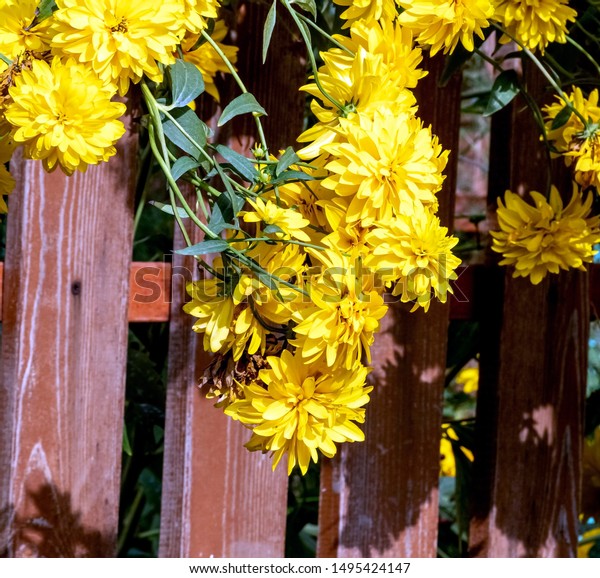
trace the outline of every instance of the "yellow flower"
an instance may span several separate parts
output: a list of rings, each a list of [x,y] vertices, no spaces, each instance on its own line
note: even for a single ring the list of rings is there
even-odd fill
[[[326,167],[332,174],[322,182],[323,187],[331,189],[339,196],[351,197],[346,218],[349,223],[360,220],[364,227],[370,226],[375,221],[387,221],[399,213],[410,214],[415,203],[433,207],[437,205],[436,193],[440,190],[444,177],[442,173],[447,162],[448,152],[442,150],[437,138],[432,136],[430,128],[424,128],[421,120],[407,113],[393,114],[385,110],[378,112],[371,118],[359,114],[352,119],[341,119],[338,131],[343,137],[342,142],[330,144],[323,148],[332,156]]]
[[[174,52],[179,43],[183,20],[182,4],[177,0],[57,0],[58,10],[53,14],[54,23],[51,30],[53,34],[52,47],[55,53],[76,56],[79,62],[89,63],[105,84],[114,83],[122,96],[127,92],[130,82],[138,83],[144,74],[154,81],[160,82],[163,75],[158,63],[171,64],[175,61]]]
[[[310,277],[307,288],[312,303],[294,312],[293,319],[299,323],[293,328],[297,338],[289,342],[296,347],[308,365],[323,360],[328,367],[339,366],[348,369],[352,368],[357,360],[361,360],[363,351],[368,362],[370,359],[370,347],[374,339],[374,334],[379,328],[379,321],[385,314],[387,309],[381,296],[374,286],[375,281],[372,273],[362,267],[360,261],[356,263],[333,247],[322,251],[307,249],[314,262],[321,264],[321,271]]]
[[[26,51],[35,52],[41,52],[49,49],[49,40],[47,30],[51,19],[47,19],[33,27],[31,27],[40,0],[0,0],[0,11],[2,15],[0,22],[0,53],[12,60]]]
[[[395,0],[334,0],[334,4],[348,8],[340,14],[341,18],[347,21],[341,28],[347,28],[354,22],[363,20],[367,22],[371,22],[385,18],[392,20],[396,15],[396,4]]]
[[[15,142],[24,144],[25,157],[42,160],[46,170],[51,171],[59,165],[65,174],[70,175],[76,170],[85,171],[87,166],[108,160],[116,151],[114,145],[125,131],[124,125],[118,119],[126,110],[125,104],[110,101],[113,94],[89,68],[70,59],[63,63],[56,56],[51,64],[38,60],[32,61],[32,70],[24,70],[16,77],[14,86],[10,88],[11,102],[5,112],[6,119],[14,128],[12,135]]]
[[[319,69],[319,80],[326,91],[333,98],[345,109],[345,115],[351,120],[357,113],[371,116],[378,110],[384,108],[395,114],[406,112],[414,113],[416,101],[412,92],[401,85],[397,70],[385,64],[383,54],[370,54],[360,45],[353,59],[349,62],[339,56],[339,48],[320,54],[326,64]],[[311,110],[319,122],[298,137],[298,141],[311,143],[297,152],[301,159],[311,159],[320,155],[324,145],[340,140],[340,135],[337,131],[342,114],[339,108],[323,96],[316,84],[312,83],[300,88],[317,98],[311,102]],[[316,99],[323,100],[322,105]]]
[[[566,123],[552,130],[552,124],[557,116],[564,108],[565,104],[559,97],[555,103],[544,107],[547,136],[559,154],[563,155],[567,166],[573,165],[575,181],[581,185],[583,189],[593,186],[600,190],[600,109],[598,105],[599,97],[598,89],[594,89],[586,99],[579,87],[574,87],[568,99],[573,106],[587,121],[586,127],[577,115],[572,112]]]
[[[533,2],[529,0],[500,0],[497,4],[493,18],[501,23],[508,33],[531,50],[539,49],[542,54],[548,44],[553,42],[566,43],[567,23],[575,20],[577,12],[568,6],[568,0],[537,0]],[[511,38],[504,34],[499,41],[503,43],[510,42]]]
[[[472,452],[465,447],[458,444],[453,444],[452,442],[459,442],[459,437],[451,426],[447,425],[442,425],[442,436],[440,444],[440,476],[456,477],[456,460],[454,452],[457,447],[470,461],[473,461],[474,457]]]
[[[259,197],[254,200],[248,199],[247,201],[255,211],[242,211],[240,214],[245,222],[263,223],[268,226],[278,227],[280,231],[273,233],[274,237],[280,239],[287,239],[292,238],[306,242],[310,242],[310,238],[304,230],[311,222],[304,218],[299,212],[293,209],[282,208],[269,200],[265,202]]]
[[[186,36],[182,44],[183,58],[197,67],[201,73],[204,81],[206,92],[219,102],[219,94],[216,86],[214,80],[218,73],[229,73],[229,69],[214,49],[209,43],[205,42],[199,46],[196,50],[191,50],[198,40],[198,36]],[[214,30],[211,34],[211,36],[219,46],[231,63],[236,63],[238,47],[224,44],[221,42],[227,33],[227,29],[224,22],[221,20],[216,22]]]
[[[333,457],[337,450],[335,443],[364,441],[364,434],[355,423],[363,423],[365,411],[363,407],[369,400],[370,387],[365,387],[365,381],[368,370],[357,362],[349,369],[337,369],[334,373],[322,364],[307,364],[299,354],[294,356],[285,349],[280,358],[272,356],[267,358],[271,369],[260,369],[259,376],[260,382],[243,387],[245,398],[234,402],[225,409],[225,413],[253,430],[253,436],[246,446],[251,450],[271,451],[274,455],[273,470],[277,466],[286,453],[288,475],[297,464],[305,474],[311,461],[318,462],[318,451],[329,457]]]
[[[413,34],[410,30],[400,25],[397,20],[383,19],[378,21],[372,20],[361,20],[353,24],[350,30],[350,37],[335,35],[335,39],[347,49],[345,50],[334,48],[327,52],[329,64],[340,69],[351,67],[355,54],[359,53],[362,48],[366,57],[381,57],[381,70],[390,73],[390,80],[398,88],[415,88],[419,80],[428,74],[419,67],[423,58],[421,49],[414,46]]]
[[[398,16],[399,23],[413,31],[419,43],[430,46],[431,56],[443,49],[444,54],[452,53],[460,41],[467,51],[474,51],[474,35],[484,39],[483,29],[489,26],[489,20],[494,13],[493,1],[488,0],[398,0],[398,5],[405,10]]]
[[[505,196],[505,204],[498,198],[498,219],[501,231],[492,231],[493,241],[492,250],[503,254],[501,265],[515,266],[513,277],[529,277],[533,284],[539,284],[548,272],[554,273],[571,268],[585,270],[583,264],[591,262],[595,253],[592,246],[600,241],[600,218],[590,216],[592,195],[588,195],[584,202],[575,184],[572,199],[565,209],[557,188],[552,186],[549,202],[543,195],[535,191],[530,192],[535,206],[530,205],[517,195],[507,190]]]
[[[194,34],[198,34],[202,31],[207,28],[208,24],[207,20],[217,18],[220,5],[219,0],[184,0],[184,25],[187,30]]]
[[[459,239],[447,235],[448,229],[440,225],[439,218],[423,209],[410,215],[404,215],[384,223],[373,229],[368,238],[373,247],[373,257],[366,262],[373,268],[377,267],[377,272],[386,280],[398,280],[393,291],[394,296],[401,295],[401,302],[415,301],[413,312],[420,306],[427,310],[433,296],[443,303],[447,301],[447,294],[452,292],[450,281],[457,278],[455,271],[461,261],[450,252]]]
[[[463,392],[467,394],[476,392],[478,390],[479,376],[479,367],[464,367],[456,376],[455,380],[457,384],[461,385],[463,389]]]

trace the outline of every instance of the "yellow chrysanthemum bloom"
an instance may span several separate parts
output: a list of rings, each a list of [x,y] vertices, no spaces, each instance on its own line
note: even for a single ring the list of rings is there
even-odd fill
[[[477,392],[478,388],[479,380],[479,367],[465,367],[456,375],[455,380],[458,385],[462,386],[463,392],[467,394]]]
[[[553,42],[566,43],[567,23],[575,21],[577,14],[575,10],[568,6],[568,0],[512,0],[501,0],[497,3],[493,18],[501,24],[510,36],[514,37],[527,48],[531,50],[538,50],[543,54],[547,45]],[[503,35],[499,41],[503,43],[510,42],[511,38],[507,35]]]
[[[304,230],[311,222],[303,217],[300,212],[293,209],[283,208],[278,206],[270,200],[264,201],[259,197],[254,200],[248,199],[247,203],[255,210],[251,211],[243,211],[238,215],[243,217],[244,222],[264,223],[267,226],[275,226],[281,230],[272,234],[275,238],[282,239],[289,239],[291,238],[306,242],[310,242],[310,237]]]
[[[54,23],[51,29],[53,51],[60,55],[73,55],[81,62],[89,64],[105,84],[111,83],[117,86],[121,96],[127,92],[130,82],[138,83],[144,75],[157,82],[162,81],[162,72],[158,64],[170,64],[175,61],[174,52],[180,41],[183,14],[181,1],[177,0],[56,0],[58,9],[53,16]]]
[[[31,70],[24,70],[14,80],[15,84],[9,90],[12,101],[6,109],[5,118],[14,127],[12,137],[16,143],[24,143],[25,157],[41,160],[48,171],[54,170],[58,163],[65,174],[70,175],[76,170],[85,171],[87,167],[109,159],[116,151],[115,144],[125,131],[124,124],[117,119],[125,113],[126,107],[123,103],[111,102],[113,91],[100,80],[91,69],[70,58],[64,63],[56,56],[51,64],[38,60],[33,61]]]
[[[361,47],[364,51],[363,54],[381,57],[381,65],[390,75],[390,80],[399,88],[414,88],[420,79],[428,74],[419,67],[423,58],[421,49],[415,47],[412,31],[401,26],[397,20],[383,19],[378,21],[372,20],[365,21],[361,20],[352,25],[349,37],[338,35],[333,36],[346,50],[335,48],[330,49],[327,53],[330,65],[340,69],[351,67],[356,54],[360,52]]]
[[[489,26],[489,20],[494,13],[494,6],[492,0],[397,0],[399,5],[405,10],[398,16],[399,23],[413,31],[419,43],[425,46],[430,46],[431,56],[443,49],[444,54],[452,53],[460,41],[469,52],[474,50],[474,35],[484,39],[483,29]]]
[[[219,0],[184,0],[184,20],[183,25],[188,31],[194,34],[198,34],[202,31],[207,28],[208,24],[207,20],[217,18],[220,5]]]
[[[229,69],[221,58],[210,44],[206,42],[202,44],[195,50],[191,50],[198,40],[198,36],[191,36],[187,35],[182,43],[183,59],[195,65],[201,73],[205,84],[205,91],[209,94],[218,102],[220,98],[219,93],[214,81],[216,77],[220,73],[230,73]],[[222,42],[227,33],[227,29],[225,23],[221,20],[216,22],[214,30],[211,35],[220,48],[232,64],[236,64],[238,47],[224,44]]]
[[[286,333],[286,326],[292,317],[292,311],[297,309],[295,302],[301,299],[301,293],[286,286],[279,287],[277,294],[262,283],[249,271],[244,270],[232,286],[219,279],[205,279],[189,283],[186,289],[192,300],[184,305],[184,311],[197,318],[192,330],[204,334],[203,346],[206,351],[223,354],[231,350],[236,362],[244,352],[252,355],[258,352],[265,354],[267,343],[267,336],[274,331]],[[304,267],[305,255],[297,245],[273,246],[260,243],[246,253],[262,267],[284,281],[293,282],[301,277]],[[226,276],[233,273],[224,271],[221,258],[216,258],[212,266]]]
[[[556,102],[544,108],[547,135],[559,155],[563,155],[567,166],[573,166],[575,181],[585,188],[593,186],[600,190],[600,121],[599,92],[595,88],[586,99],[579,87],[573,87],[572,92],[568,95],[568,99],[573,106],[587,121],[585,127],[581,119],[573,112],[566,123],[554,129],[552,125],[556,117],[566,107],[562,99],[558,98]]]
[[[395,219],[380,223],[369,235],[368,239],[373,247],[373,256],[365,262],[385,280],[397,281],[393,291],[394,296],[401,295],[401,302],[415,302],[412,312],[420,306],[427,312],[433,297],[445,304],[448,293],[453,293],[449,282],[457,278],[456,269],[462,261],[450,252],[459,239],[448,235],[448,229],[441,226],[439,219],[429,211],[422,209],[410,215],[402,215]]]
[[[247,449],[273,453],[273,470],[277,467],[283,456],[287,455],[287,470],[289,475],[297,464],[302,473],[306,473],[311,460],[317,463],[319,451],[329,458],[336,454],[336,443],[363,441],[365,436],[356,423],[363,423],[365,412],[363,406],[367,404],[372,387],[365,387],[365,381],[368,370],[357,362],[348,370],[339,368],[332,372],[324,364],[316,363],[307,364],[300,355],[284,350],[280,358],[272,356],[267,358],[271,369],[262,369],[259,373],[260,382],[243,387],[245,398],[234,402],[226,408],[225,413],[253,430],[252,438],[246,445]]]
[[[341,119],[338,131],[342,137],[341,142],[324,146],[324,150],[332,156],[326,167],[332,174],[321,183],[323,187],[330,189],[340,196],[351,197],[346,218],[349,223],[360,221],[365,228],[377,221],[386,221],[398,214],[412,214],[415,203],[433,207],[437,205],[436,193],[440,190],[444,178],[443,171],[447,162],[448,151],[443,151],[436,136],[432,136],[430,128],[423,127],[422,121],[408,112],[395,115],[384,109],[375,113],[372,118],[360,114],[350,119]]]
[[[334,0],[334,4],[348,8],[339,16],[346,21],[341,28],[347,28],[354,22],[363,20],[369,22],[375,21],[384,18],[391,20],[395,18],[397,13],[395,0]]]
[[[325,65],[319,69],[319,79],[326,92],[345,108],[345,114],[349,119],[354,117],[356,113],[371,116],[378,110],[385,108],[395,115],[404,112],[416,112],[416,99],[411,91],[402,87],[398,80],[398,74],[386,65],[381,54],[369,54],[363,47],[359,47],[350,65],[346,61],[339,58],[339,49],[321,53]],[[298,151],[299,158],[310,159],[320,156],[324,145],[341,140],[336,130],[343,115],[339,108],[323,96],[315,83],[311,83],[300,88],[316,98],[311,103],[311,110],[319,122],[298,137],[298,141],[311,143]]]
[[[600,217],[590,217],[592,195],[588,195],[584,201],[575,184],[570,204],[564,209],[560,195],[556,187],[552,187],[549,200],[536,191],[531,191],[534,207],[510,191],[506,191],[504,202],[498,198],[498,219],[501,231],[492,231],[493,241],[492,249],[502,254],[501,265],[515,266],[513,277],[529,277],[533,284],[539,284],[548,272],[554,273],[571,268],[585,270],[583,263],[591,263],[596,252],[592,246],[600,241]]]
[[[298,324],[293,328],[297,338],[289,342],[298,348],[299,353],[308,365],[323,361],[329,367],[337,366],[349,369],[365,354],[367,361],[370,361],[370,347],[374,339],[374,333],[379,330],[379,320],[385,315],[387,308],[383,299],[375,287],[375,280],[370,271],[362,268],[360,261],[355,263],[348,257],[335,248],[329,248],[323,251],[307,249],[314,262],[322,265],[320,272],[310,277],[307,286],[311,301],[307,306],[294,312],[293,318]]]
[[[31,27],[40,0],[0,0],[0,12],[3,16],[0,20],[0,53],[12,60],[25,51],[36,52],[41,52],[49,49],[48,26],[51,19],[47,19],[33,27]]]

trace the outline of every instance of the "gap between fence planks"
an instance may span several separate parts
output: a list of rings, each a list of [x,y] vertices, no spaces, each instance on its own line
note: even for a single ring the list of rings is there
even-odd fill
[[[172,267],[170,263],[150,262],[132,262],[130,270],[130,286],[128,316],[128,322],[169,322],[171,314],[172,276]],[[478,288],[481,284],[480,279],[484,273],[485,267],[480,264],[458,268],[458,279],[452,283],[454,295],[450,297],[450,320],[477,320],[479,316]],[[592,318],[598,318],[600,314],[600,264],[594,264],[589,267],[590,303]],[[4,264],[0,261],[0,321],[2,321],[2,308]],[[176,275],[182,274],[176,271]]]

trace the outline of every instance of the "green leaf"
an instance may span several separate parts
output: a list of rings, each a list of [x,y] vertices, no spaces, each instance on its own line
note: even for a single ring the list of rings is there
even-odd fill
[[[162,203],[157,201],[150,201],[149,204],[170,215],[174,215],[173,207],[169,204]],[[188,218],[189,216],[182,207],[177,207],[177,211],[178,215],[182,218]]]
[[[273,3],[267,15],[263,31],[263,42],[262,55],[263,65],[266,60],[267,55],[272,35],[276,21],[276,8],[278,0],[273,0]]]
[[[201,255],[211,253],[219,253],[228,249],[229,245],[224,239],[210,239],[182,249],[175,250],[175,253],[183,255]]]
[[[187,156],[184,156],[177,159],[171,168],[171,173],[175,181],[183,175],[192,170],[200,166],[199,162],[192,158]]]
[[[172,107],[182,107],[187,105],[201,94],[204,90],[204,82],[201,74],[197,67],[193,64],[177,58],[174,64],[170,65],[168,69],[171,80],[172,102]]]
[[[57,9],[57,6],[55,0],[41,0],[35,12],[35,18],[33,23],[32,21],[32,26],[35,25],[51,16],[53,12]]]
[[[231,164],[236,173],[249,182],[254,182],[258,175],[258,173],[251,161],[246,157],[223,145],[217,145],[216,149],[226,161]]]
[[[571,116],[572,112],[570,107],[564,106],[555,117],[551,125],[551,130],[557,129],[563,126],[567,123]]]
[[[226,190],[224,194],[218,197],[217,203],[221,210],[223,217],[227,222],[231,222],[237,215],[246,201],[234,191],[221,166],[217,163],[215,167],[224,184]]]
[[[249,113],[258,113],[261,115],[267,115],[267,114],[263,107],[259,104],[254,96],[250,93],[244,93],[237,97],[228,104],[223,111],[221,116],[217,124],[220,127],[236,116]]]
[[[317,16],[317,11],[316,4],[315,0],[291,0],[289,4],[294,4],[298,6],[303,10],[310,13],[316,22]]]
[[[502,109],[510,103],[520,91],[519,81],[517,73],[513,70],[505,70],[497,77],[492,87],[487,105],[483,115],[489,116]]]
[[[296,181],[308,181],[315,180],[313,176],[308,174],[301,171],[290,170],[284,172],[278,177],[270,181],[270,185],[278,185],[285,182]]]
[[[291,165],[295,163],[300,161],[300,159],[294,151],[292,147],[288,147],[284,152],[280,158],[276,166],[275,171],[275,175],[278,176],[284,171]]]
[[[222,211],[217,201],[212,208],[210,219],[207,225],[209,229],[212,232],[217,235],[219,234],[229,226],[225,220]],[[217,200],[225,197],[225,195],[221,195]]]
[[[172,111],[171,114],[181,128],[177,127],[175,123],[167,118],[163,123],[163,130],[167,138],[178,147],[196,159],[200,158],[201,152],[200,147],[206,146],[206,133],[204,128],[204,124],[190,108],[186,107]]]
[[[128,434],[127,427],[123,427],[122,442],[122,451],[127,455],[131,457],[133,454]]]

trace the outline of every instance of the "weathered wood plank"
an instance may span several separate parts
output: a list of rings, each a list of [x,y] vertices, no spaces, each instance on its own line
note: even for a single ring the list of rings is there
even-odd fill
[[[589,329],[589,275],[578,271],[551,275],[536,287],[523,279],[513,279],[510,271],[494,272],[491,266],[487,314],[482,321],[481,380],[478,405],[473,516],[470,539],[471,555],[493,557],[574,556],[576,551],[581,448],[587,357],[587,337]],[[503,155],[492,152],[491,162],[505,163],[495,171],[508,177],[507,185],[514,191],[546,190],[546,158],[530,112],[519,104],[514,107]],[[526,67],[526,83],[530,92],[539,99],[544,93],[544,82],[536,72]],[[570,198],[570,185],[558,160],[554,181]],[[493,195],[503,191],[496,182],[490,182]]]
[[[201,341],[191,331],[193,319],[180,311],[185,298],[183,278],[174,279],[169,356],[169,384],[168,389],[160,555],[165,557],[186,556],[243,557],[280,557],[284,554],[287,490],[287,476],[283,468],[273,474],[269,457],[250,453],[242,446],[249,438],[250,432],[215,409],[212,401],[203,398],[196,386],[209,358],[201,352]],[[255,41],[255,31],[263,26],[266,13],[264,7],[245,2],[241,4],[236,35],[240,51],[239,70],[249,89],[270,114],[264,122],[267,139],[273,151],[294,142],[301,129],[302,107],[293,110],[281,103],[301,85],[305,69],[299,57],[299,46],[278,23],[271,49],[278,57],[270,57],[260,75],[254,73],[260,68],[261,48]],[[216,137],[246,154],[256,139],[253,122],[244,117],[216,132]],[[193,261],[176,256],[173,265],[195,272]]]
[[[0,506],[5,523],[0,525],[0,551],[11,557],[110,556],[115,554],[118,515],[123,408],[127,343],[127,319],[129,268],[132,243],[132,208],[135,177],[137,135],[131,132],[119,144],[119,154],[108,163],[67,178],[59,171],[46,175],[40,162],[12,162],[18,188],[10,199],[4,284],[1,386],[0,393]]]
[[[326,465],[321,489],[319,552],[320,556],[367,557],[436,556],[438,504],[439,449],[441,421],[441,405],[446,355],[446,343],[449,306],[433,303],[428,313],[420,311],[411,314],[407,306],[394,302],[383,322],[372,349],[372,371],[370,379],[374,386],[365,424],[366,442],[359,444],[347,444],[342,448],[340,458]],[[430,74],[421,82],[418,93],[419,113],[426,123],[431,123],[443,146],[453,151],[440,201],[440,216],[446,225],[452,222],[459,124],[460,78],[456,78],[442,91],[436,89],[443,62],[440,58],[430,63]],[[331,531],[337,534],[334,540]]]

